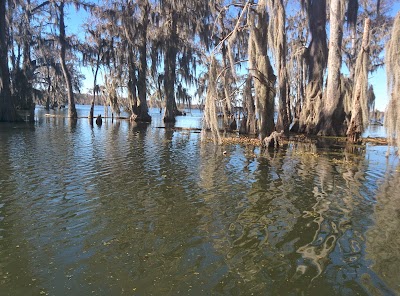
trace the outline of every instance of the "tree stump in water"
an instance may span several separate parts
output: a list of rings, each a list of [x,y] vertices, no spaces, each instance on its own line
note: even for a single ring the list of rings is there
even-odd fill
[[[100,114],[99,114],[96,119],[96,124],[99,126],[103,125],[102,124],[102,118]]]

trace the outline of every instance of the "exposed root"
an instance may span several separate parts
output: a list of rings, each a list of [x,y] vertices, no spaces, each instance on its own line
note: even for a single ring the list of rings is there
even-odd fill
[[[269,147],[271,146],[271,142],[273,139],[274,143],[274,148],[276,148],[280,146],[281,139],[284,133],[283,129],[280,133],[276,132],[277,131],[272,132],[269,136],[264,138],[263,143],[263,144],[265,147]]]

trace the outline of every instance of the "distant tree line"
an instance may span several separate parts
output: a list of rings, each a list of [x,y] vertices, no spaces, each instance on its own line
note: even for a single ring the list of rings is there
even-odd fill
[[[178,107],[179,103],[190,103],[194,95],[204,104],[204,129],[211,130],[215,140],[220,141],[219,128],[217,116],[222,113],[224,125],[229,127],[237,107],[241,107],[244,114],[241,123],[241,133],[256,134],[263,139],[276,132],[286,136],[291,131],[315,135],[346,136],[350,142],[358,142],[369,121],[369,115],[374,108],[375,97],[372,86],[368,84],[368,75],[386,63],[389,73],[391,103],[387,123],[394,140],[400,131],[397,116],[399,108],[397,87],[400,68],[395,54],[384,57],[384,47],[388,44],[388,53],[399,44],[398,29],[391,34],[393,19],[389,14],[395,0],[257,0],[235,1],[125,0],[94,2],[79,0],[7,0],[0,3],[0,121],[19,121],[18,109],[33,110],[36,102],[49,108],[56,103],[68,103],[68,117],[76,118],[75,97],[82,85],[81,66],[90,67],[93,73],[92,106],[89,118],[93,118],[93,107],[100,94],[117,114],[122,104],[131,114],[132,120],[146,122],[152,121],[148,109],[151,102],[165,106],[164,122],[173,122],[181,112]],[[87,11],[90,16],[83,25],[84,40],[68,31],[66,12],[70,6]],[[104,85],[98,84],[100,74]]]

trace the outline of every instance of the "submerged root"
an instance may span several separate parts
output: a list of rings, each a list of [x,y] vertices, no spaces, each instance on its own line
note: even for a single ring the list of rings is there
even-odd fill
[[[276,132],[277,131],[272,132],[269,136],[265,137],[263,141],[263,145],[266,147],[271,147],[272,145],[272,139],[274,142],[274,148],[280,147],[278,146],[282,143],[280,143],[282,139],[283,134],[284,136],[284,132],[283,129],[280,133]]]

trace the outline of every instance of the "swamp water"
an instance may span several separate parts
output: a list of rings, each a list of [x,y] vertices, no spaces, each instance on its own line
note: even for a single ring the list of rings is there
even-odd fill
[[[239,145],[219,146],[200,142],[200,134],[194,131],[156,128],[162,124],[161,115],[154,109],[152,125],[139,126],[125,121],[105,119],[101,127],[90,127],[87,119],[80,119],[74,124],[67,119],[44,117],[44,110],[38,110],[35,124],[0,125],[0,295],[283,295],[400,295],[400,174],[398,162],[394,156],[385,159],[386,147],[367,145],[365,149],[354,154],[338,150],[326,150],[310,144],[294,143],[278,151],[265,154],[258,148],[248,148]],[[200,112],[194,112],[185,117],[179,117],[176,126],[200,128]],[[87,115],[87,106],[80,106],[77,114]],[[102,113],[102,107],[94,112]]]

